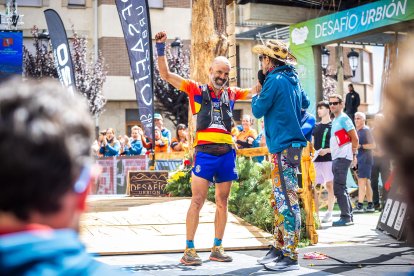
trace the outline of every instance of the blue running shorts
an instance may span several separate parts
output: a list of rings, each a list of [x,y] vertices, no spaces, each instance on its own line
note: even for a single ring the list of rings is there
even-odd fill
[[[238,175],[235,163],[236,153],[234,149],[225,154],[217,156],[202,152],[196,152],[194,160],[194,166],[192,172],[197,176],[212,182],[218,183],[232,181],[238,179]]]

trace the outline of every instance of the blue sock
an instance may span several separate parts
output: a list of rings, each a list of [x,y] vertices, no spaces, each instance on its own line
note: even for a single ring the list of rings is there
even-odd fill
[[[192,240],[186,240],[186,241],[187,248],[195,248],[194,243],[194,241]]]
[[[221,246],[222,244],[222,239],[215,238],[214,241],[214,246]]]

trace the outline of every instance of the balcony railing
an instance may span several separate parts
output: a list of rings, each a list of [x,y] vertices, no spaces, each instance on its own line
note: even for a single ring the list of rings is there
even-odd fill
[[[253,73],[252,69],[250,68],[238,68],[238,86],[244,88],[250,88],[256,83],[257,79],[257,75]]]

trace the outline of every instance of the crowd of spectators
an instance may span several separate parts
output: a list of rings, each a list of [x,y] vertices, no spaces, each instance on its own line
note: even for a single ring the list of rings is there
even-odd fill
[[[152,141],[144,133],[143,129],[136,125],[131,128],[131,138],[126,135],[116,135],[114,128],[109,128],[99,133],[98,139],[95,140],[92,146],[93,153],[97,157],[126,156],[145,155],[152,148]],[[187,126],[183,124],[179,124],[176,129],[176,137],[172,138],[171,131],[164,126],[162,117],[159,113],[154,114],[155,131],[154,152],[173,152],[188,151],[189,147],[189,142]]]

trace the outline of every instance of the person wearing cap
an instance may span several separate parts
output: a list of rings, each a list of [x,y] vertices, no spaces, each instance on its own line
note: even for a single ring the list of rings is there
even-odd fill
[[[301,219],[298,195],[297,196],[298,184],[297,172],[301,159],[302,148],[308,144],[301,128],[302,110],[307,109],[310,103],[300,84],[297,73],[292,65],[296,64],[296,58],[290,53],[286,44],[278,40],[270,40],[264,45],[257,45],[252,49],[253,53],[258,54],[262,70],[265,76],[262,88],[257,94],[252,96],[252,108],[253,114],[257,119],[264,117],[266,144],[271,154],[273,191],[271,203],[274,208],[275,222],[275,243],[267,254],[257,262],[264,265],[266,269],[277,271],[299,269],[297,248],[299,239]]]
[[[228,199],[232,182],[238,177],[235,162],[236,153],[232,146],[234,142],[231,133],[232,111],[234,107],[235,101],[249,99],[249,89],[243,89],[228,86],[229,74],[231,66],[229,60],[223,56],[215,57],[209,69],[209,81],[206,85],[182,77],[170,71],[165,56],[165,43],[168,35],[164,32],[160,32],[155,35],[159,71],[162,78],[181,91],[188,95],[193,115],[197,114],[197,120],[195,142],[195,153],[191,181],[192,197],[186,220],[186,248],[180,262],[186,265],[201,265],[202,261],[195,250],[194,237],[199,221],[199,213],[206,199],[210,182],[215,183],[216,212],[215,223],[215,238],[209,259],[213,261],[226,262],[232,262],[232,257],[225,253],[222,245],[222,241],[227,220],[227,213]]]
[[[163,119],[161,115],[162,114],[156,113],[154,115],[154,122],[155,126],[159,128],[161,135],[167,139],[168,140],[168,144],[170,144],[172,139],[171,131],[164,127],[163,123]]]

